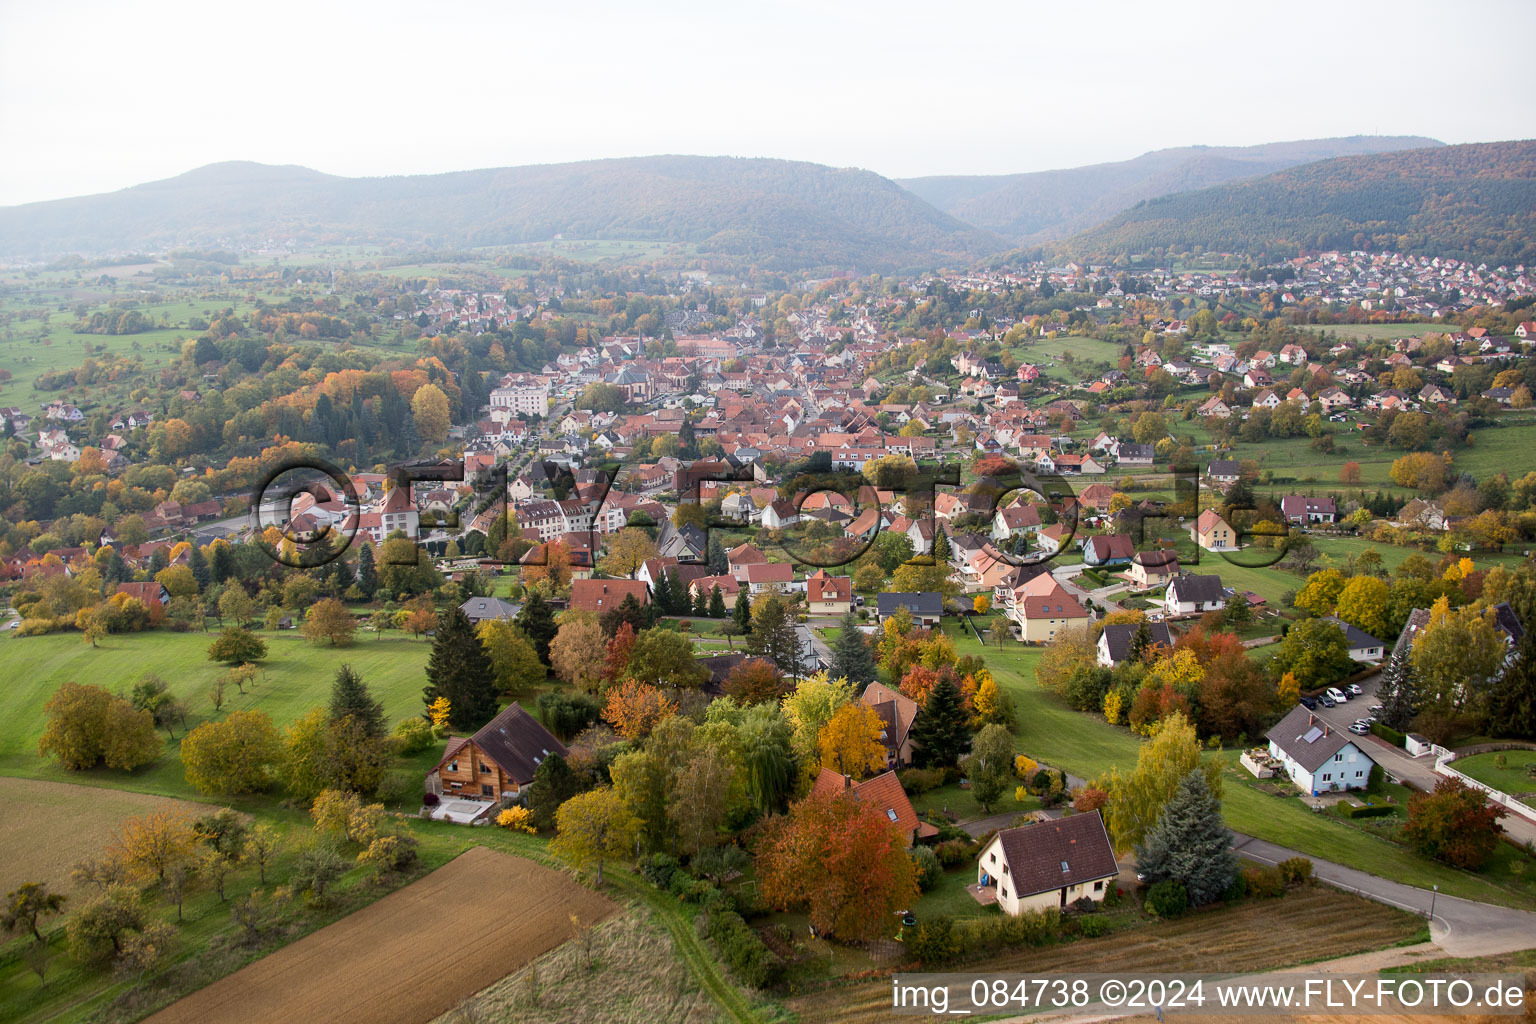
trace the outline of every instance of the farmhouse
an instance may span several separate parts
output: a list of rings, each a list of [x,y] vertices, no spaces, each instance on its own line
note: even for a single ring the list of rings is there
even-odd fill
[[[1335,501],[1332,497],[1316,498],[1301,496],[1284,496],[1281,501],[1281,510],[1287,521],[1300,525],[1335,522],[1337,513]]]
[[[1134,638],[1140,626],[1133,623],[1106,624],[1097,644],[1097,663],[1106,667],[1113,667],[1131,658]],[[1160,646],[1170,650],[1173,646],[1173,639],[1166,622],[1146,623],[1149,639],[1149,646]]]
[[[905,845],[910,848],[920,839],[937,835],[937,827],[929,823],[920,821],[893,769],[864,781],[856,783],[849,777],[822,767],[812,788],[811,794],[821,796],[847,796],[859,802],[874,805],[901,834]]]
[[[1237,550],[1239,547],[1234,529],[1213,509],[1206,509],[1189,528],[1190,537],[1202,548],[1214,551]]]
[[[1029,911],[1065,908],[1081,898],[1101,901],[1119,870],[1099,811],[1093,812],[1002,830],[981,850],[978,863],[978,884],[994,896],[1001,911],[1013,916]]]
[[[1317,717],[1304,706],[1298,705],[1267,733],[1270,755],[1281,762],[1290,780],[1302,790],[1315,796],[1322,792],[1365,788],[1374,762],[1353,740],[1350,734],[1339,730]]]
[[[1164,598],[1164,606],[1167,616],[1181,616],[1217,610],[1224,607],[1226,596],[1220,576],[1184,574],[1174,578],[1168,585]]]
[[[485,804],[468,812],[470,820],[491,810],[504,798],[522,799],[539,764],[551,754],[567,755],[567,748],[556,739],[520,705],[513,703],[469,738],[451,738],[440,761],[426,776],[426,790],[442,797],[458,797]],[[446,811],[451,820],[461,820]]]

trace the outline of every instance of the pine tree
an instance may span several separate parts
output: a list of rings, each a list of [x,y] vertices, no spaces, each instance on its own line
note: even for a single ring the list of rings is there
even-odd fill
[[[423,692],[424,704],[430,705],[440,696],[448,698],[451,703],[450,723],[456,730],[467,731],[482,725],[498,712],[494,669],[470,622],[461,609],[454,607],[440,616],[427,669],[428,683]]]
[[[336,597],[342,598],[355,581],[354,573],[344,554],[338,556],[333,563],[333,577],[332,588]]]
[[[349,716],[355,719],[371,738],[382,738],[385,734],[385,720],[383,704],[372,696],[365,683],[349,664],[342,664],[337,672],[333,684],[329,707],[329,717],[334,722]]]
[[[209,561],[211,578],[216,583],[221,585],[236,574],[236,570],[232,548],[227,544],[220,543],[212,546]],[[115,564],[121,561],[121,557],[114,551],[113,559]]]
[[[935,565],[944,566],[948,564],[952,551],[950,542],[946,533],[942,526],[935,524],[934,539],[932,547],[932,553]]]
[[[672,615],[688,615],[692,607],[680,572],[676,566],[666,573],[666,585],[669,592],[669,603]]]
[[[954,767],[969,749],[971,734],[960,691],[957,685],[946,674],[933,686],[926,704],[913,723],[910,733],[914,743],[914,759],[919,767]]]
[[[692,608],[692,614],[697,617],[705,617],[708,613],[708,600],[702,589],[697,589],[694,594],[694,598]]]
[[[723,595],[718,583],[711,588],[707,612],[709,617],[715,619],[724,619],[727,615]]]
[[[1129,645],[1129,661],[1141,661],[1152,644],[1152,638],[1148,624],[1144,618],[1138,625],[1131,638]]]
[[[629,624],[633,630],[637,634],[651,625],[645,610],[654,609],[654,605],[649,605],[643,610],[635,596],[631,593],[626,595],[617,605],[602,612],[599,616],[599,625],[605,637],[612,638],[624,623]]]
[[[1184,776],[1177,789],[1164,806],[1143,845],[1137,847],[1137,874],[1150,884],[1171,880],[1183,883],[1191,905],[1207,904],[1222,899],[1231,886],[1237,871],[1236,859],[1231,849],[1231,835],[1222,820],[1220,801],[1210,789],[1204,770],[1196,769]]]
[[[738,591],[738,596],[733,607],[732,618],[740,633],[744,635],[750,631],[752,620],[751,609],[746,588],[744,587]]]
[[[1528,627],[1517,649],[1517,660],[1504,671],[1491,685],[1487,696],[1487,729],[1491,735],[1528,738],[1536,735],[1536,631]]]
[[[379,580],[375,562],[372,544],[364,543],[359,552],[357,574],[357,585],[367,599],[372,600],[378,588]]]
[[[729,570],[727,554],[719,531],[712,530],[708,545],[706,558],[711,574],[716,575],[725,575]]]
[[[533,646],[541,662],[548,666],[550,662],[550,644],[559,630],[551,607],[537,591],[530,593],[516,619],[516,625]]]
[[[201,591],[206,590],[212,581],[212,574],[206,557],[200,547],[195,542],[190,545],[188,561],[188,566]]]
[[[1415,699],[1410,655],[1411,643],[1399,640],[1389,658],[1378,689],[1378,696],[1382,704],[1381,723],[1397,731],[1406,731],[1415,713],[1414,705]]]
[[[829,674],[833,679],[845,677],[852,682],[862,686],[874,681],[878,674],[876,663],[864,634],[858,627],[858,621],[851,608],[842,619],[839,633],[832,646],[833,659]]]

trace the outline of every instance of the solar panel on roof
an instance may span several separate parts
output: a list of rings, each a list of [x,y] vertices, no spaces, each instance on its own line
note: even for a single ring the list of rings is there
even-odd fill
[[[1303,741],[1309,743],[1313,742],[1323,735],[1323,731],[1319,728],[1314,726],[1302,737]]]

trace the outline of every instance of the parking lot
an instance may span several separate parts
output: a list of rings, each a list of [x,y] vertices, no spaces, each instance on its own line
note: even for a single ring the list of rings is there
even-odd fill
[[[1367,717],[1370,713],[1369,707],[1381,702],[1376,695],[1381,676],[1378,674],[1361,681],[1363,696],[1353,697],[1331,709],[1319,704],[1313,713],[1334,728],[1346,731],[1355,720]]]

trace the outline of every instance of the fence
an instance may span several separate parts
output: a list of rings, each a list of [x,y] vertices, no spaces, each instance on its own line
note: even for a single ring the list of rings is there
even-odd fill
[[[1488,795],[1489,799],[1503,806],[1508,810],[1531,822],[1536,824],[1536,809],[1516,798],[1479,781],[1452,767],[1450,763],[1458,756],[1455,752],[1436,746],[1436,758],[1435,770],[1438,775],[1458,780],[1470,788],[1482,791]]]

